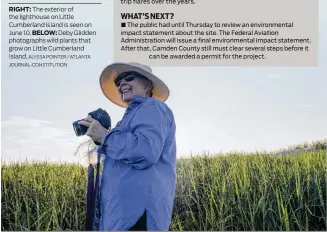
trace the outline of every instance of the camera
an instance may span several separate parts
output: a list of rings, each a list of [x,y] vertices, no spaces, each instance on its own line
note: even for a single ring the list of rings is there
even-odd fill
[[[111,125],[111,119],[108,113],[104,110],[100,108],[98,108],[98,109],[87,114],[89,115],[94,119],[98,121],[104,128],[109,129],[110,129]],[[76,136],[80,136],[85,135],[88,129],[88,127],[79,124],[77,123],[81,121],[84,119],[82,119],[74,122],[73,121],[73,126]]]

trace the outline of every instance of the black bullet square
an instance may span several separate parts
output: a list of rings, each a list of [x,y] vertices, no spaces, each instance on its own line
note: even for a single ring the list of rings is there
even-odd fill
[[[126,23],[121,23],[121,27],[126,27]]]

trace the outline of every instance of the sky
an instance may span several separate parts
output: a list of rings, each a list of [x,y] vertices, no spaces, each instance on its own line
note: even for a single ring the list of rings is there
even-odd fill
[[[215,153],[233,151],[273,150],[299,143],[327,138],[327,44],[322,41],[327,41],[327,15],[322,13],[322,9],[327,9],[327,1],[320,0],[319,31],[319,66],[315,67],[152,67],[154,74],[161,78],[170,88],[171,94],[167,102],[174,114],[177,127],[176,137],[178,157],[205,152]],[[108,101],[101,92],[98,80],[100,74],[104,67],[113,62],[113,1],[103,1],[103,5],[77,6],[75,17],[84,20],[91,19],[98,36],[87,49],[94,59],[69,63],[69,68],[56,69],[44,68],[12,69],[8,68],[8,27],[6,23],[2,23],[2,55],[1,100],[2,160],[9,161],[38,160],[77,162],[81,159],[73,154],[79,144],[87,139],[86,137],[76,137],[73,130],[72,122],[86,117],[87,113],[98,108],[103,108],[110,114],[114,126],[121,118],[125,110]],[[7,1],[2,1],[2,21],[8,22]]]

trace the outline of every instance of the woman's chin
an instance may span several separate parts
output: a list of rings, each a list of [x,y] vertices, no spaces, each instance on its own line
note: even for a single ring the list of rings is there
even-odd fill
[[[127,93],[123,95],[123,101],[127,103],[131,102],[132,101],[132,97],[134,97],[129,93]]]

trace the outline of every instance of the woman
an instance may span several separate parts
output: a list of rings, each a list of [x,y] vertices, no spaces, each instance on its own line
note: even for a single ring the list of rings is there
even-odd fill
[[[159,78],[153,75],[150,67],[136,63],[115,63],[106,67],[100,77],[100,86],[105,96],[112,102],[119,106],[127,108],[123,118],[114,129],[108,131],[97,121],[89,117],[80,123],[89,127],[87,135],[97,142],[102,144],[97,151],[105,155],[101,187],[101,209],[100,230],[168,230],[171,220],[175,192],[176,178],[176,151],[175,132],[176,128],[173,113],[165,103],[169,95],[169,89]]]

